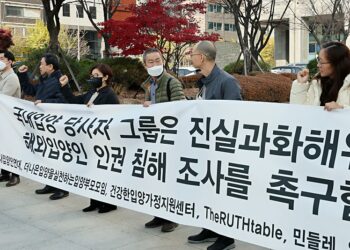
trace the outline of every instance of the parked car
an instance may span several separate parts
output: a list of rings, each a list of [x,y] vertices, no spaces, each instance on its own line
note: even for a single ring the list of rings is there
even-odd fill
[[[178,70],[178,74],[177,74],[179,77],[184,76],[188,76],[197,74],[196,73],[196,68],[195,68],[191,66],[187,67],[179,67]]]
[[[274,73],[278,74],[283,73],[291,73],[296,74],[300,71],[304,69],[303,67],[295,66],[277,66],[279,67],[275,67],[271,69],[271,72]]]
[[[295,63],[293,64],[289,64],[286,66],[294,66],[301,67],[304,68],[302,69],[307,68],[307,63]]]

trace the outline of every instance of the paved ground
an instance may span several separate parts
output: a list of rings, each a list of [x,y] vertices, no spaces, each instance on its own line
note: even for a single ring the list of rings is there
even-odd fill
[[[67,198],[56,201],[50,201],[47,195],[35,195],[34,190],[44,185],[22,178],[19,185],[9,188],[5,187],[5,183],[0,183],[0,249],[12,250],[16,249],[51,250],[73,250],[98,249],[105,250],[112,249],[131,250],[142,249],[183,250],[190,249],[206,249],[209,244],[203,244],[193,245],[186,242],[187,236],[199,232],[198,228],[186,226],[179,226],[173,233],[161,233],[159,229],[145,229],[143,224],[153,217],[119,207],[117,211],[99,215],[97,212],[84,213],[80,210],[89,204],[89,199],[72,194]],[[264,248],[238,241],[236,245],[236,250],[267,250]]]

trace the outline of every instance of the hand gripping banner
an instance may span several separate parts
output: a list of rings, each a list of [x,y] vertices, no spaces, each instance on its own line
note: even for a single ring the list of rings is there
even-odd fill
[[[206,228],[234,238],[275,249],[349,249],[349,238],[347,232],[350,227],[350,111],[346,109],[329,112],[324,111],[321,107],[236,101],[181,101],[155,105],[145,108],[140,105],[104,105],[88,107],[84,105],[58,104],[41,104],[36,106],[32,103],[0,94],[0,167],[25,177],[81,195],[145,213],[158,216],[183,224]]]

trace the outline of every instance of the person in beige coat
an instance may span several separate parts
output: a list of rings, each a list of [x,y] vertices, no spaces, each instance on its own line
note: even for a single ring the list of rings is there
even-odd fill
[[[16,74],[12,68],[12,64],[15,59],[13,54],[9,51],[4,51],[0,50],[0,94],[8,95],[14,97],[21,98],[21,92],[20,83],[18,78]],[[8,187],[12,186],[17,185],[20,181],[19,175],[10,172],[2,169],[0,176],[0,182],[8,181],[6,185]]]
[[[338,42],[329,42],[324,44],[323,44],[318,57],[318,64],[317,64],[319,71],[316,77],[310,82],[308,81],[309,77],[309,71],[306,69],[298,73],[297,78],[293,83],[290,95],[290,103],[297,104],[302,104],[320,106],[324,106],[325,110],[330,111],[335,109],[350,108],[350,51],[348,47],[342,43]]]

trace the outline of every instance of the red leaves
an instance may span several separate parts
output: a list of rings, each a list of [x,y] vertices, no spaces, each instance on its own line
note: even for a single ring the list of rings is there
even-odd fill
[[[10,46],[14,45],[13,40],[12,42],[12,37],[11,30],[4,29],[0,28],[0,50],[7,50]]]
[[[178,0],[168,0],[164,1],[158,0],[149,0],[138,6],[132,6],[131,8],[133,15],[125,20],[121,21],[110,20],[104,23],[104,29],[101,31],[110,35],[109,42],[111,46],[117,46],[125,56],[141,54],[146,48],[153,47],[157,47],[162,51],[167,42],[179,44],[182,43],[194,43],[200,40],[209,40],[216,41],[219,35],[200,34],[199,27],[194,17],[196,13],[203,13],[205,10],[205,3],[192,3],[188,1]],[[158,42],[160,41],[167,41],[165,42]]]

